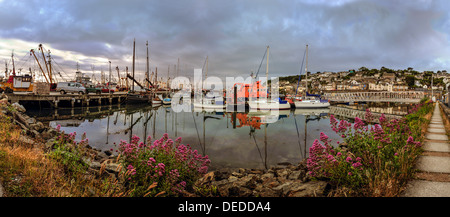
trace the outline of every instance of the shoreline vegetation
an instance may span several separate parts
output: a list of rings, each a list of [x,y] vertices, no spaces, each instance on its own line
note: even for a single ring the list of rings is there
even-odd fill
[[[182,144],[182,138],[172,139],[165,133],[161,139],[132,137],[131,141],[121,141],[116,150],[100,151],[89,146],[89,139],[83,134],[81,141],[75,141],[75,134],[48,127],[23,113],[25,109],[17,103],[11,104],[3,93],[0,97],[0,181],[3,185],[6,197],[177,197],[267,197],[364,196],[368,197],[385,196],[399,196],[404,189],[407,181],[413,177],[415,160],[422,151],[421,147],[433,107],[430,100],[424,99],[402,119],[388,121],[382,116],[379,124],[371,125],[371,113],[367,110],[364,121],[356,117],[353,124],[343,120],[339,122],[331,115],[330,124],[333,130],[344,138],[344,142],[333,147],[331,142],[325,134],[321,133],[310,149],[309,157],[296,165],[288,163],[280,164],[269,169],[222,169],[214,171],[207,171],[211,162],[207,156],[203,156],[189,146]]]

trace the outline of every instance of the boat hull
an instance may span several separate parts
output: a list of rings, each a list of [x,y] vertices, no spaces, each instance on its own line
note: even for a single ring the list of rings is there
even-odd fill
[[[193,102],[194,107],[198,108],[213,109],[222,109],[226,108],[226,105],[224,104],[206,104],[194,102],[194,104]]]
[[[294,101],[295,108],[327,108],[331,105],[330,104],[329,102],[312,102],[296,101],[295,103]]]
[[[269,102],[248,102],[249,107],[250,109],[267,110],[287,110],[291,108],[290,104],[288,103]]]
[[[128,103],[126,104],[143,103],[148,103],[149,101],[149,97],[147,95],[133,94],[129,94],[128,93],[126,101]]]
[[[157,100],[153,100],[152,103],[152,105],[161,105],[162,103],[162,101]]]

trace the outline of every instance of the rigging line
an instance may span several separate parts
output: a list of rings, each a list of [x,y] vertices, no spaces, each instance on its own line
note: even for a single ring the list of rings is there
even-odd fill
[[[52,62],[56,64],[59,68],[66,76],[70,78],[70,77],[65,71],[58,63],[59,62],[55,62],[57,61],[52,57],[54,56],[51,56]],[[65,80],[68,80],[64,78],[63,78],[61,74],[59,73],[57,74],[61,75],[59,76]]]
[[[297,141],[299,146],[300,152],[301,154],[302,152],[302,150],[300,142],[300,134],[299,134],[297,121],[295,115],[294,117],[295,123],[297,135],[298,136],[298,140]]]
[[[263,165],[264,165],[264,162],[261,151],[260,150],[258,145],[257,144],[256,139],[254,135],[254,132],[249,134],[253,135],[252,136],[258,151]],[[252,129],[252,126],[250,126],[250,129]]]
[[[20,61],[17,61],[21,64],[18,68],[17,66],[18,69],[23,68],[24,65],[30,60],[31,56],[30,57],[29,52],[27,53],[18,60]],[[24,62],[24,60],[28,55],[28,57]]]
[[[204,63],[202,69],[202,73],[203,71],[203,70],[206,64],[206,60],[207,60],[205,57]]]
[[[263,56],[263,58],[262,58],[258,69],[256,74],[255,75],[255,80],[257,78],[258,74],[264,60],[267,53],[267,48]]]
[[[305,49],[303,58],[300,70],[299,77],[296,90],[296,94],[294,95],[297,95],[299,85],[300,79],[301,81],[301,76],[304,62],[306,53],[306,49]]]
[[[199,134],[197,126],[194,115],[193,113],[195,112],[191,112],[194,122],[195,127],[197,132],[198,139],[201,146],[202,147],[203,147]]]

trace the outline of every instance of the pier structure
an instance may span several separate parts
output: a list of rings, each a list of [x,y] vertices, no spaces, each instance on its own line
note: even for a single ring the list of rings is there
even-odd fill
[[[323,98],[331,101],[338,102],[393,102],[414,103],[418,103],[426,94],[422,91],[396,91],[392,92],[384,91],[379,92],[357,92],[335,93],[330,93],[332,92],[325,93]]]
[[[106,94],[48,94],[44,95],[26,94],[8,94],[8,98],[11,103],[15,103],[16,102],[20,103],[29,102],[47,102],[54,108],[58,109],[63,101],[66,104],[70,103],[70,105],[73,109],[75,106],[80,107],[88,107],[92,105],[107,105],[120,104],[127,99],[127,92],[122,93]]]
[[[353,119],[357,117],[363,120],[365,119],[365,116],[366,112],[361,110],[357,110],[343,107],[335,106],[330,106],[330,110],[329,113],[335,115],[346,118]],[[399,115],[389,114],[384,114],[386,119],[390,121],[390,120],[395,119],[399,119],[403,117],[404,116]],[[371,112],[373,118],[372,122],[375,123],[379,123],[379,118],[381,117],[382,113]]]

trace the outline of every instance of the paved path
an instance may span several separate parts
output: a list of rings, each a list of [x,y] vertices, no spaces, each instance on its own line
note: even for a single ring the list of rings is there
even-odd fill
[[[3,193],[4,195],[3,191],[4,191],[0,180],[0,197],[3,197]]]
[[[408,197],[450,197],[450,146],[441,114],[438,103],[437,102],[432,117],[425,136],[424,149],[424,153],[419,158],[416,166],[419,171],[417,174],[415,179],[409,182],[406,190],[403,196]]]

